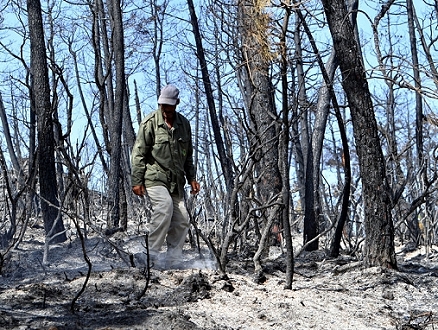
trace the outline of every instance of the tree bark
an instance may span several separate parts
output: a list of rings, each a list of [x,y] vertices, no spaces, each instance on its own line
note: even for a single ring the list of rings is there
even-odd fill
[[[2,97],[2,95],[0,92],[0,117],[2,124],[3,127],[4,137],[6,141],[8,151],[10,159],[17,176],[21,178],[22,174],[22,170],[21,165],[17,157],[17,155],[14,149],[14,145],[13,144],[8,121]]]
[[[413,74],[416,92],[415,97],[416,123],[416,133],[415,137],[417,150],[418,160],[418,164],[421,172],[421,176],[424,182],[426,181],[425,178],[426,172],[424,164],[423,143],[423,110],[422,97],[420,92],[422,87],[421,82],[419,67],[416,35],[414,23],[414,15],[413,0],[406,0],[407,8],[407,12],[409,32],[411,51],[413,71]]]
[[[112,49],[114,53],[115,75],[115,82],[114,105],[109,117],[109,122],[111,145],[111,156],[109,179],[109,193],[110,219],[109,228],[119,226],[120,214],[120,189],[124,189],[120,179],[122,174],[121,169],[121,158],[122,154],[121,143],[123,116],[124,99],[126,95],[125,68],[123,24],[120,0],[111,0],[107,2],[113,28],[112,35]]]
[[[279,119],[274,100],[274,87],[271,80],[270,71],[272,56],[267,36],[270,18],[264,11],[261,3],[256,3],[247,0],[239,1],[238,9],[240,26],[241,53],[244,60],[241,67],[241,75],[244,79],[245,90],[240,91],[248,96],[245,100],[245,109],[248,114],[248,122],[251,129],[249,136],[250,152],[255,164],[255,172],[252,176],[257,177],[255,187],[255,196],[261,205],[268,205],[270,201],[282,192],[282,178],[279,166],[279,140],[280,132]],[[254,258],[256,275],[260,276],[262,272],[258,258],[264,253],[269,252],[266,248],[266,233],[270,234],[271,225],[283,226],[283,213],[280,208],[270,206],[266,208],[260,219],[253,218],[259,245],[258,252]],[[260,233],[257,233],[258,226],[260,226]]]
[[[371,97],[359,48],[354,35],[353,27],[350,21],[345,19],[347,15],[345,0],[322,0],[342,75],[342,84],[347,97],[352,119],[357,152],[359,160],[363,189],[365,220],[364,224],[366,236],[364,250],[364,265],[369,266],[381,266],[387,268],[397,269],[394,245],[394,229],[391,214],[391,209],[388,184],[386,178],[385,163],[379,137],[378,130]]]
[[[281,69],[281,81],[282,120],[283,124],[280,136],[279,151],[279,166],[282,178],[282,201],[283,205],[282,212],[283,223],[282,224],[286,249],[286,272],[285,289],[292,289],[294,266],[294,258],[292,237],[290,225],[290,218],[289,214],[290,206],[290,176],[289,172],[290,167],[289,156],[290,132],[288,92],[288,83],[287,74],[288,70],[287,45],[287,31],[291,14],[291,9],[286,6],[282,27],[282,31],[280,39]]]
[[[298,105],[301,113],[299,115],[301,126],[300,139],[303,158],[303,164],[301,164],[304,169],[304,198],[303,202],[304,210],[303,244],[313,241],[306,246],[307,251],[317,250],[319,245],[319,240],[316,238],[319,231],[319,218],[320,212],[318,198],[317,190],[315,192],[316,185],[314,177],[315,173],[314,162],[316,161],[319,168],[319,160],[314,158],[312,146],[312,140],[310,137],[310,129],[309,120],[310,104],[307,102],[305,76],[303,65],[303,58],[301,44],[301,31],[302,25],[306,23],[297,9],[296,13],[301,19],[297,19],[295,27],[294,37],[296,46],[295,57],[297,58],[296,62],[298,89]]]
[[[234,181],[234,173],[231,162],[227,155],[224,142],[220,131],[220,127],[215,106],[212,87],[209,74],[200,32],[198,24],[198,20],[195,11],[193,0],[187,0],[190,13],[190,18],[196,44],[197,56],[200,63],[201,70],[205,91],[208,106],[215,140],[221,166],[225,179],[228,192],[233,189]]]
[[[55,243],[63,242],[67,239],[59,208],[58,191],[58,186],[56,178],[55,159],[54,153],[53,112],[52,106],[50,100],[50,92],[46,52],[43,25],[41,4],[39,0],[27,0],[30,44],[31,64],[31,107],[34,107],[37,117],[37,125],[39,182],[41,201],[41,207],[46,235]]]

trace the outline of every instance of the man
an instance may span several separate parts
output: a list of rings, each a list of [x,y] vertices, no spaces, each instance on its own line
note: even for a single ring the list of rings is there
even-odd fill
[[[183,116],[175,110],[180,101],[179,96],[179,91],[175,86],[170,84],[163,88],[158,99],[158,109],[147,116],[140,125],[132,153],[132,191],[139,196],[143,196],[147,192],[152,204],[152,216],[149,225],[149,245],[150,257],[156,261],[165,240],[167,244],[166,265],[171,267],[180,260],[182,250],[189,228],[188,214],[184,202],[184,187],[186,182],[190,185],[192,194],[198,194],[200,186],[196,179],[195,167],[193,161],[193,149],[190,122]]]

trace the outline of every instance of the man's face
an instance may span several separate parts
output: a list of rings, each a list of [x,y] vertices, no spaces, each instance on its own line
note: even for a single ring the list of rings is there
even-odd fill
[[[163,116],[163,117],[166,121],[173,120],[175,114],[176,106],[176,105],[161,104],[161,109]]]

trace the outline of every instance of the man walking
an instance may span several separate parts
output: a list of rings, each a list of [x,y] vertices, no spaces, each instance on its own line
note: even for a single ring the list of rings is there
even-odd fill
[[[192,194],[198,194],[200,186],[196,179],[195,167],[193,161],[193,150],[191,129],[189,121],[182,115],[175,110],[180,101],[179,96],[179,91],[175,86],[170,84],[163,88],[158,99],[158,109],[147,116],[140,125],[132,153],[132,191],[139,196],[143,196],[147,192],[152,204],[152,216],[149,225],[149,234],[148,241],[151,260],[156,260],[165,240],[167,244],[166,265],[172,268],[172,264],[179,263],[189,226],[188,214],[184,202],[184,187],[186,182],[190,185]]]

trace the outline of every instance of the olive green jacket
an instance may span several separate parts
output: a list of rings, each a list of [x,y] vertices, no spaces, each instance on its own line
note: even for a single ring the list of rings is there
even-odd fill
[[[195,179],[196,175],[193,160],[193,150],[191,129],[189,121],[182,115],[176,112],[173,126],[170,130],[164,121],[160,108],[147,116],[140,125],[136,140],[132,152],[132,173],[131,186],[142,185],[147,187],[156,186],[163,186],[167,187],[170,193],[182,197],[184,193],[184,186],[187,180],[188,184]]]

